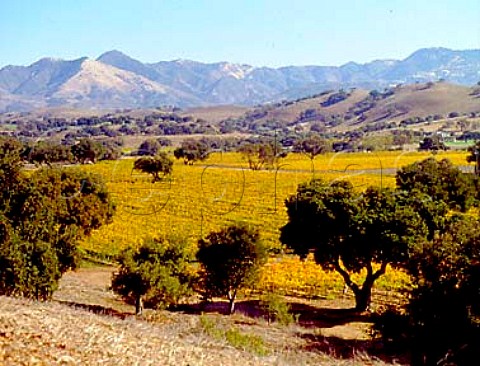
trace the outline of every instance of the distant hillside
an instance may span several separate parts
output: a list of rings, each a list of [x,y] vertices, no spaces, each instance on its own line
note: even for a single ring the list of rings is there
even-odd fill
[[[7,96],[0,95],[0,106],[3,111],[29,110],[40,107],[65,106],[72,108],[126,108],[153,107],[161,105],[186,104],[201,104],[200,100],[195,97],[173,89],[132,72],[116,68],[97,61],[82,58],[74,61],[66,61],[51,59],[43,59],[27,67],[6,67],[0,71],[0,88],[4,90]],[[13,100],[10,103],[8,97]]]
[[[145,108],[172,105],[180,107],[191,107],[234,104],[250,106],[287,99],[297,99],[332,89],[348,88],[377,89],[403,84],[443,80],[461,85],[475,85],[480,79],[480,50],[455,51],[443,48],[420,49],[404,60],[377,60],[364,64],[350,62],[341,66],[292,66],[276,68],[262,67],[222,62],[208,64],[189,60],[162,61],[154,63],[143,63],[115,50],[102,54],[96,61],[85,58],[70,61],[48,58],[44,58],[29,66],[6,66],[0,70],[0,111],[23,111],[40,107],[63,106],[82,108]]]
[[[296,101],[285,102],[261,106],[249,111],[242,117],[231,122],[230,125],[239,126],[252,125],[261,126],[273,121],[280,125],[300,128],[307,131],[314,125],[324,131],[343,131],[378,125],[385,127],[387,123],[397,125],[407,125],[417,121],[438,120],[450,117],[469,116],[480,117],[480,86],[472,87],[461,86],[444,82],[407,84],[391,88],[369,91],[361,89],[349,89],[325,92],[310,98],[302,98]]]

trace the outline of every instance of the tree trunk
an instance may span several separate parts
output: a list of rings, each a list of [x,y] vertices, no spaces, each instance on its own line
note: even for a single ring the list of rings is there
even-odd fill
[[[367,275],[362,287],[360,287],[352,281],[350,276],[348,272],[341,266],[338,259],[334,264],[337,272],[342,276],[344,280],[346,285],[354,292],[356,301],[355,310],[359,312],[365,311],[369,308],[371,301],[372,290],[374,283],[381,275],[385,274],[388,263],[384,261],[381,265],[380,269],[376,272],[373,271],[372,264],[368,263],[366,266],[367,271]]]
[[[362,288],[355,292],[355,310],[359,312],[362,312],[368,310],[371,300],[372,286],[366,283],[362,286]]]
[[[135,307],[136,315],[142,315],[143,311],[143,300],[141,296],[140,295],[136,297]]]
[[[367,276],[361,288],[355,291],[355,299],[356,303],[355,310],[361,312],[368,310],[371,302],[372,291],[374,283],[383,273],[385,273],[386,264],[382,264],[382,268],[375,273],[374,274],[371,265],[367,266]]]
[[[236,291],[233,291],[228,293],[229,305],[229,315],[231,315],[234,313],[235,309]]]

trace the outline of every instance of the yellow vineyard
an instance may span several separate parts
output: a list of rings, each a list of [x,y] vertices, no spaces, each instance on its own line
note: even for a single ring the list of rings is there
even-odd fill
[[[113,162],[102,162],[82,169],[101,174],[106,181],[117,207],[113,223],[98,230],[81,244],[82,248],[103,255],[114,255],[127,246],[138,245],[146,237],[165,237],[170,235],[187,237],[193,246],[199,238],[220,227],[236,222],[245,222],[259,228],[266,243],[270,248],[281,250],[279,239],[280,229],[288,221],[284,204],[285,199],[296,191],[298,184],[316,177],[331,182],[338,180],[349,180],[357,189],[362,190],[369,186],[395,186],[394,170],[402,166],[429,157],[428,153],[414,153],[383,152],[385,153],[331,154],[319,156],[312,163],[305,155],[291,154],[280,162],[279,170],[251,171],[240,155],[235,153],[215,153],[206,161],[193,166],[186,166],[181,162],[175,162],[172,176],[162,182],[152,183],[150,176],[133,170],[133,159],[125,159]],[[342,280],[334,275],[326,274],[312,262],[302,262],[292,257],[283,257],[271,261],[265,268],[262,282],[263,286],[291,292],[295,289],[310,293],[317,293],[331,287],[341,287]],[[448,152],[435,155],[437,159],[447,158],[458,165],[466,165],[466,152]],[[385,288],[396,288],[394,282],[406,282],[392,277],[390,282],[387,275]]]

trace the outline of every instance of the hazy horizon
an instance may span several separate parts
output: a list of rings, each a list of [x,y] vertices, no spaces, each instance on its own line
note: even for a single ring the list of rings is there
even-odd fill
[[[211,62],[192,59],[179,58],[167,60],[159,60],[147,61],[134,57],[126,52],[116,49],[112,49],[93,56],[80,55],[76,57],[70,58],[57,57],[53,55],[45,55],[34,61],[26,64],[16,64],[0,65],[0,69],[7,66],[28,66],[42,59],[49,59],[65,61],[73,61],[85,58],[95,60],[103,54],[113,51],[117,51],[122,53],[129,57],[146,64],[150,63],[163,62],[188,61],[199,62],[209,64],[215,64],[225,62],[233,62],[229,60],[220,60]],[[359,62],[353,59],[341,64],[336,65],[330,64],[308,64],[268,66],[269,65],[255,65],[243,63],[236,63],[260,68],[263,67],[277,68],[294,67],[322,66],[329,67],[339,67],[351,62],[354,62],[360,64],[367,64],[374,61],[403,60],[411,55],[420,49],[413,50],[404,57],[400,58],[387,57],[374,59],[363,62]],[[480,50],[480,46],[478,49],[449,49],[453,51],[467,51]],[[426,49],[448,49],[445,47],[433,46],[431,47],[426,47]]]

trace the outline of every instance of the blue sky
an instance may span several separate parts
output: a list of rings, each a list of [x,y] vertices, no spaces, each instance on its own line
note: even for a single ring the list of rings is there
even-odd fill
[[[444,47],[456,49],[480,48],[480,0],[364,0],[360,1],[246,0],[240,1],[164,0],[0,0],[0,66],[11,64],[27,65],[45,56],[71,59],[86,56],[95,58],[105,51],[116,49],[142,61],[149,62],[182,58],[208,62],[227,61],[252,64],[256,66],[317,65],[340,65],[349,61],[365,62],[385,58],[404,58],[421,47]]]

